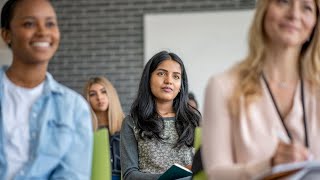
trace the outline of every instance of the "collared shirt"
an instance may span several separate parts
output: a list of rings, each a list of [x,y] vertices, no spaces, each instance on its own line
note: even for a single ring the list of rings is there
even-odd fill
[[[43,93],[31,107],[29,118],[29,134],[30,138],[29,159],[22,168],[13,179],[19,180],[32,179],[54,179],[58,178],[65,179],[90,179],[93,141],[91,117],[88,104],[80,95],[55,81],[51,75],[47,72],[44,86]],[[0,69],[0,159],[0,179],[5,179],[8,168],[7,158],[5,153],[4,142],[9,138],[5,136],[3,123],[6,112],[3,111],[4,104],[3,85],[3,78],[6,68]]]

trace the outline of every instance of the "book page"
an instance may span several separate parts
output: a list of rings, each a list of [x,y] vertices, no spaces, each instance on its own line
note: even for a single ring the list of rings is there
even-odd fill
[[[320,167],[320,162],[318,161],[312,161],[308,160],[308,161],[299,162],[282,164],[275,166],[272,168],[271,172],[261,178],[256,178],[259,179],[268,180],[272,180],[283,177],[287,177],[293,175],[297,173],[303,169],[307,169],[309,167],[316,167],[314,166]]]
[[[283,172],[290,171],[298,169],[302,169],[304,167],[309,163],[311,162],[309,161],[302,161],[304,162],[299,162],[291,163],[281,164],[276,166],[272,168],[272,174],[279,173]]]
[[[184,171],[188,171],[192,173],[192,171],[185,167],[179,164],[175,163],[174,165],[180,168],[186,170]]]

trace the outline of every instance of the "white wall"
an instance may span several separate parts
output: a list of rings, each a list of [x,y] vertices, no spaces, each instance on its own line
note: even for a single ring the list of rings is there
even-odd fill
[[[145,45],[144,49],[145,57],[145,63],[156,53],[162,50],[167,50],[176,53],[184,62],[186,67],[189,80],[189,85],[190,91],[194,92],[200,106],[202,112],[205,87],[209,77],[225,70],[244,57],[247,51],[247,33],[253,14],[253,10],[243,10],[241,11],[228,11],[212,12],[190,13],[158,14],[146,14],[144,17],[144,39]]]
[[[4,42],[2,38],[0,36],[0,67],[4,65],[8,65],[11,64],[12,58],[11,51]]]
[[[5,43],[4,43],[2,38],[0,36],[0,67],[4,65],[8,65],[11,64],[12,58],[11,52],[10,51]],[[1,9],[2,7],[5,2],[5,0],[0,0],[0,5]]]

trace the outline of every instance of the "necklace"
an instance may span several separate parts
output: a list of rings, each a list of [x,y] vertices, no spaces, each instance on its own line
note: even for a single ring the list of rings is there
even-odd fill
[[[293,88],[297,87],[295,85],[297,81],[293,79],[285,80],[280,80],[270,79],[270,84],[280,89],[286,89]],[[267,79],[269,79],[268,77]]]
[[[282,89],[286,89],[289,88],[289,84],[287,82],[283,81],[280,82],[279,83],[278,81],[277,86]]]

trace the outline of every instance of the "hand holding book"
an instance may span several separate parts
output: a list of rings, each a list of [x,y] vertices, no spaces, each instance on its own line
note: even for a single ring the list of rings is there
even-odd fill
[[[267,180],[277,179],[282,177],[286,177],[292,175],[296,173],[312,162],[310,157],[312,157],[312,155],[307,148],[299,143],[295,142],[293,142],[287,137],[282,134],[278,133],[277,136],[279,138],[279,142],[276,151],[271,159],[272,171],[262,179]]]
[[[286,136],[285,136],[279,133],[276,135],[280,138],[276,151],[271,160],[271,165],[273,166],[281,164],[288,163],[300,162],[308,160],[312,155],[311,154],[307,148],[301,144],[293,141],[292,143]]]

